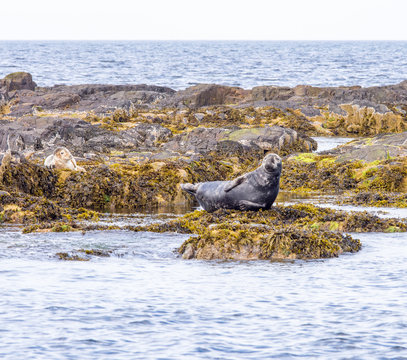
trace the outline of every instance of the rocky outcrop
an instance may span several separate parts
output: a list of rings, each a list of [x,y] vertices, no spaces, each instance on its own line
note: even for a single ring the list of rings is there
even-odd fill
[[[232,87],[213,84],[201,84],[179,91],[171,97],[167,98],[160,102],[160,106],[177,107],[182,107],[197,108],[205,106],[218,105],[237,104],[242,102],[250,97],[250,91],[237,87]]]
[[[17,73],[12,73],[6,76],[2,79],[0,79],[0,88],[3,88],[4,91],[9,92],[17,90],[35,90],[37,85],[32,79],[31,74],[24,72],[15,72]]]
[[[108,153],[112,150],[132,150],[142,148],[152,148],[169,139],[172,135],[171,131],[157,124],[139,124],[131,128],[120,131],[110,131],[103,128],[99,125],[93,125],[85,121],[73,118],[61,118],[32,116],[22,118],[17,121],[3,121],[0,127],[0,146],[2,150],[7,150],[7,138],[9,135],[11,149],[15,151],[27,151],[32,150],[36,151],[39,155],[52,149],[58,146],[64,146],[70,149],[77,155],[82,155],[87,152]]]
[[[0,82],[0,114],[14,119],[27,115],[34,115],[40,111],[52,114],[60,112],[81,113],[90,113],[102,117],[107,116],[118,110],[127,112],[129,116],[136,116],[140,109],[155,109],[183,111],[187,113],[184,120],[188,123],[223,121],[228,110],[232,110],[233,117],[246,122],[257,121],[261,123],[265,120],[249,113],[256,113],[258,108],[273,109],[268,117],[272,121],[279,116],[282,125],[290,127],[293,122],[296,129],[310,133],[345,136],[350,135],[368,136],[388,132],[401,132],[407,130],[407,80],[394,85],[364,88],[359,86],[339,87],[316,87],[301,85],[295,87],[261,86],[248,90],[237,87],[212,84],[200,84],[178,91],[164,87],[149,85],[60,85],[44,88],[36,87],[29,73],[15,73],[7,76]],[[207,113],[208,107],[222,107],[222,113],[212,109],[213,116]],[[244,114],[234,114],[244,109],[255,109]]]
[[[231,210],[221,210],[211,213],[204,211],[197,211],[164,223],[151,225],[140,229],[157,232],[172,231],[194,235],[182,244],[178,252],[186,259],[192,258],[209,260],[214,259],[252,260],[263,259],[310,259],[335,257],[345,252],[358,252],[361,248],[360,241],[340,232],[407,231],[407,225],[402,221],[395,219],[383,219],[367,213],[346,212],[320,208],[312,205],[299,204],[292,206],[274,206],[269,210],[258,212],[242,212]]]
[[[280,153],[288,152],[294,148],[298,148],[298,151],[309,151],[316,150],[317,146],[316,142],[312,139],[306,136],[298,134],[295,130],[285,128],[277,126],[268,127],[241,129],[237,127],[235,129],[219,128],[197,128],[187,133],[181,134],[176,136],[170,141],[163,146],[165,150],[176,152],[183,154],[206,154],[212,151],[225,153],[230,155],[247,152],[259,152],[264,153],[268,151],[272,151]]]
[[[48,88],[38,88],[34,91],[31,89],[19,91],[9,96],[13,103],[8,116],[17,117],[24,115],[31,114],[37,110],[48,111],[61,110],[93,112],[97,114],[107,113],[118,108],[129,109],[135,106],[148,105],[153,105],[175,93],[175,91],[165,87],[142,85],[78,85],[70,86],[61,85]]]
[[[376,136],[359,140],[355,140],[332,150],[321,153],[326,154],[337,156],[337,161],[341,162],[351,160],[363,160],[369,162],[407,156],[407,132],[396,134],[380,134]]]
[[[301,105],[322,105],[320,106],[332,105],[334,110],[338,110],[335,105],[353,103],[363,106],[370,106],[381,112],[389,111],[384,104],[407,104],[407,80],[398,84],[385,86],[363,88],[359,86],[343,87],[314,87],[306,85],[299,85],[293,88],[288,87],[268,86],[262,86],[253,88],[251,93],[253,102],[286,102],[289,108],[294,104]]]

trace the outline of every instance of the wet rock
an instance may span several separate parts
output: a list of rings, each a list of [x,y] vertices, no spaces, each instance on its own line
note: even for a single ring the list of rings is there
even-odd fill
[[[388,207],[407,208],[407,193],[378,192],[377,191],[373,192],[362,191],[355,194],[345,196],[339,199],[339,204],[350,204],[358,206],[367,206],[384,207]]]
[[[381,219],[376,216],[364,213],[336,211],[331,209],[320,208],[312,205],[299,204],[292,206],[276,206],[267,211],[255,212],[242,212],[230,210],[219,210],[213,213],[208,213],[204,211],[196,211],[166,223],[151,225],[137,229],[161,232],[170,231],[195,234],[180,247],[179,252],[184,258],[249,260],[260,259],[293,259],[297,258],[306,259],[333,257],[337,256],[344,252],[355,252],[361,249],[360,241],[339,232],[344,231],[360,232],[383,231],[407,231],[407,226],[405,222],[395,219]]]
[[[280,184],[281,190],[292,190],[305,193],[312,191],[335,193],[346,190],[355,191],[371,191],[406,192],[407,188],[407,157],[401,157],[393,159],[380,160],[376,160],[369,162],[359,160],[347,161],[340,161],[340,158],[330,155],[320,155],[303,153],[287,158],[284,163]]]
[[[377,160],[385,160],[394,157],[398,157],[407,156],[407,132],[396,134],[380,134],[376,136],[364,139],[353,141],[329,151],[323,152],[326,154],[338,156],[337,161],[362,160],[369,162]]]

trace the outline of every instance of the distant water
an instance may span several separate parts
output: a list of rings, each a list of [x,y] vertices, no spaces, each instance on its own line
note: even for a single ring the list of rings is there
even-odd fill
[[[39,86],[51,86],[57,84],[105,83],[112,84],[138,84],[142,83],[166,86],[176,89],[182,89],[198,83],[213,83],[250,88],[260,85],[294,86],[300,84],[320,86],[360,85],[369,86],[393,84],[407,79],[407,42],[374,41],[364,42],[257,41],[87,41],[0,41],[0,79],[10,72],[21,71],[30,72]]]

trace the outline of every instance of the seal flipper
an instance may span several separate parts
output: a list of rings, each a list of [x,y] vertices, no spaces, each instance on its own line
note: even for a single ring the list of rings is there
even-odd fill
[[[266,207],[266,205],[265,203],[261,204],[260,203],[256,203],[246,200],[242,200],[239,202],[239,206],[240,210],[246,211],[251,210],[257,211],[258,210]]]
[[[243,175],[231,181],[224,189],[225,192],[229,192],[230,191],[234,188],[243,183],[246,179],[244,175]]]
[[[192,195],[196,195],[196,192],[199,184],[184,183],[186,184],[181,184],[181,189],[187,192]]]

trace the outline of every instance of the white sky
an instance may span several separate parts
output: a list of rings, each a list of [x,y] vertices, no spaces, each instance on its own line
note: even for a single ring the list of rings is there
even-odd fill
[[[407,0],[222,0],[69,0],[65,1],[51,0],[1,0],[0,9],[0,40],[29,39],[80,39],[132,40],[153,39],[179,39],[214,40],[218,39],[249,40],[407,40]]]

